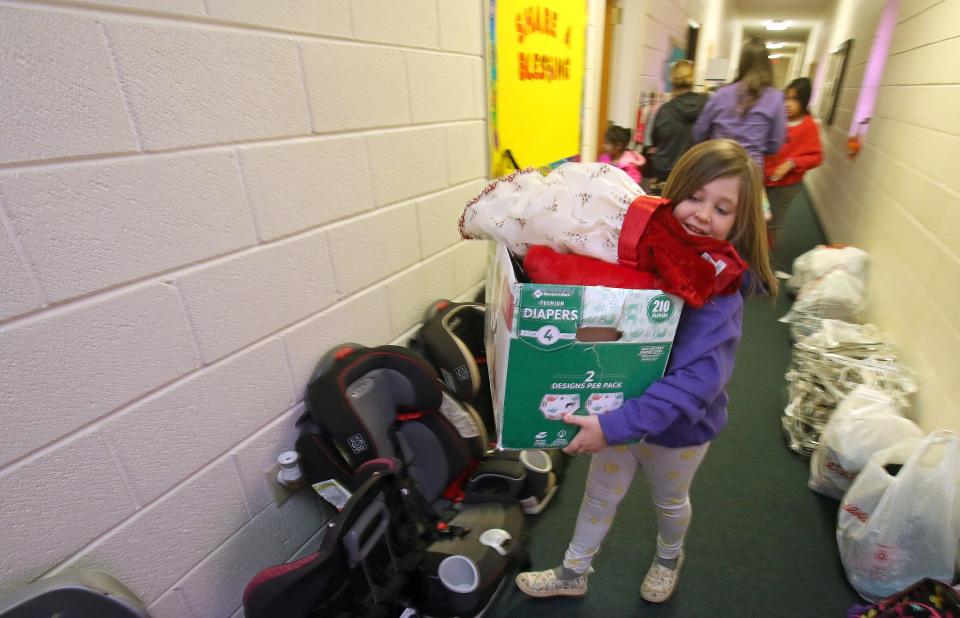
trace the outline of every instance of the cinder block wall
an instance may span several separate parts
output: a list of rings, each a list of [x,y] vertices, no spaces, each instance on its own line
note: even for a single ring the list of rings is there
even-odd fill
[[[960,49],[960,0],[900,0],[898,16],[866,141],[858,157],[851,162],[846,155],[846,141],[877,27],[885,2],[881,0],[843,0],[836,5],[819,61],[826,67],[829,50],[851,37],[854,42],[833,125],[821,129],[825,155],[824,165],[808,174],[807,185],[830,241],[858,244],[871,254],[868,319],[879,325],[898,346],[906,362],[917,372],[919,390],[915,412],[923,429],[949,428],[960,432],[960,362],[956,353],[960,341],[960,176],[956,171],[960,155],[960,65],[951,61]]]
[[[486,173],[483,17],[481,0],[272,0],[94,0],[35,3],[0,1],[0,512],[0,589],[76,567],[97,567],[116,575],[146,602],[155,617],[229,616],[239,610],[243,586],[255,572],[310,547],[322,514],[306,492],[276,509],[263,476],[278,452],[290,447],[307,377],[320,354],[337,342],[388,343],[411,329],[430,300],[468,293],[482,279],[485,246],[459,242],[455,224],[465,202],[482,187]]]

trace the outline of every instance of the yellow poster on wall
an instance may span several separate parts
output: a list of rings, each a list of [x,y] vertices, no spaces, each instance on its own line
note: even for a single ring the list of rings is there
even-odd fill
[[[522,167],[551,167],[579,157],[582,113],[587,5],[586,0],[553,0],[536,3],[525,0],[490,0],[490,36],[488,52],[491,155],[491,173],[498,177],[513,170],[514,162]]]

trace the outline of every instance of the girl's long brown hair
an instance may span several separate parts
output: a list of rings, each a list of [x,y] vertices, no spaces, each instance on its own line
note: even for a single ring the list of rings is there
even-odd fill
[[[741,114],[745,115],[759,99],[764,90],[773,84],[772,67],[769,59],[765,41],[758,37],[751,37],[744,45],[741,52],[735,83],[737,83],[738,107]]]
[[[779,284],[770,265],[767,241],[766,223],[763,212],[763,186],[762,175],[758,165],[737,142],[727,139],[716,139],[699,143],[686,152],[675,165],[664,186],[663,196],[676,204],[691,197],[705,185],[718,178],[732,176],[740,178],[740,189],[735,220],[728,239],[752,269],[751,292],[759,292],[760,283],[772,299],[776,297]]]

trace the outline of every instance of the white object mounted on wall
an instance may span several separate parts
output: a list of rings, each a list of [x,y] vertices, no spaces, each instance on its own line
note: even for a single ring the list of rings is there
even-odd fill
[[[300,487],[303,482],[303,476],[302,471],[299,465],[299,454],[294,450],[282,452],[277,459],[280,469],[277,474],[277,482],[286,489],[295,489]]]

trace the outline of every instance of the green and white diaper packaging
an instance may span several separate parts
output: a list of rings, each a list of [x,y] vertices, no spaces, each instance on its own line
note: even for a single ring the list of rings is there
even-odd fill
[[[562,414],[602,414],[620,407],[626,399],[641,395],[665,370],[683,303],[681,298],[656,290],[634,290],[593,286],[553,285],[518,282],[506,247],[497,244],[490,257],[487,276],[486,351],[500,449],[561,448],[569,444],[579,428],[562,422]],[[615,330],[615,341],[586,341],[600,329]]]

